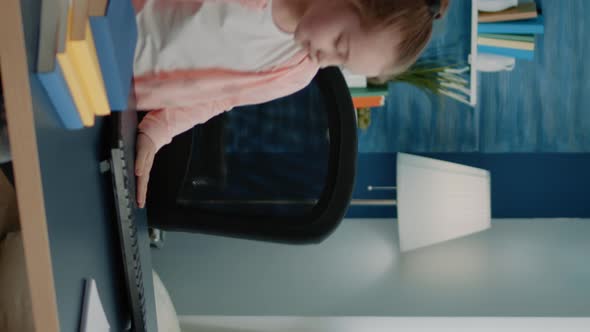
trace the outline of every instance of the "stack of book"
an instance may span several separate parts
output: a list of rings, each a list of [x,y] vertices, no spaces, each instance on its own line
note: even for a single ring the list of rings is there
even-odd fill
[[[535,2],[529,2],[498,12],[479,12],[478,37],[478,53],[491,54],[506,56],[518,59],[533,60],[536,48],[535,41],[535,36],[544,34],[544,23],[543,16],[539,15],[537,9]]]
[[[384,106],[386,97],[388,92],[387,89],[381,88],[372,88],[368,87],[367,76],[357,75],[343,69],[342,71],[349,88],[353,101],[354,106],[357,110],[367,108],[380,107]]]
[[[134,11],[130,0],[109,1],[105,0],[57,0],[42,2],[38,50],[36,65],[36,74],[48,95],[63,126],[68,129],[78,129],[94,126],[95,117],[111,114],[111,110],[126,110],[131,86],[134,50],[137,37]]]
[[[388,94],[388,90],[384,88],[377,88],[367,87],[363,88],[359,87],[349,87],[355,108],[358,109],[380,107],[384,106],[385,102],[385,98]]]

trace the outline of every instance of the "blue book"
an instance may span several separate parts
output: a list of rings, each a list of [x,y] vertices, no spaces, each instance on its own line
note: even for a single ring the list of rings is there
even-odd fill
[[[134,9],[130,0],[118,0],[116,1],[110,1],[107,10],[106,15],[101,17],[90,17],[90,22],[94,40],[110,107],[112,111],[127,111],[132,84],[134,55],[137,38],[137,30]]]
[[[44,88],[63,126],[67,129],[73,130],[85,128],[83,124],[72,97],[60,66],[56,60],[53,72],[39,73],[36,74],[41,84]]]
[[[534,51],[522,50],[510,48],[495,47],[493,46],[478,45],[478,53],[486,53],[507,56],[512,57],[517,59],[532,60],[534,59]]]
[[[506,22],[482,23],[478,23],[478,33],[506,34],[544,34],[544,21],[543,16],[538,16],[536,19]]]

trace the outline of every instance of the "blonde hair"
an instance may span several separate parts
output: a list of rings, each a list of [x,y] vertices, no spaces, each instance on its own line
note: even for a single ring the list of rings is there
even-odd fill
[[[379,76],[384,78],[394,76],[402,73],[415,63],[431,39],[433,23],[436,19],[442,17],[448,9],[450,0],[439,0],[441,6],[432,6],[433,0],[353,0],[353,4],[357,7],[363,17],[368,29],[375,29],[392,28],[395,32],[400,34],[398,43],[392,46],[395,51],[395,60],[383,74]],[[433,8],[439,12],[431,12]]]

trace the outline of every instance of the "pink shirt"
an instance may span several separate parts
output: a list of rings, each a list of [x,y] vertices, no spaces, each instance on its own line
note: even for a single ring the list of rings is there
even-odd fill
[[[268,71],[248,72],[219,68],[166,71],[144,74],[134,78],[134,85],[137,108],[141,110],[151,110],[139,125],[139,130],[151,138],[158,149],[170,142],[173,137],[223,112],[238,106],[263,103],[292,94],[306,87],[317,73],[318,67],[310,59],[307,53],[302,51],[285,63]],[[180,2],[191,2],[197,4],[206,1],[216,1],[237,2],[255,10],[263,8],[267,5],[267,0],[161,0],[163,5],[173,5]],[[134,0],[134,5],[137,11],[144,7],[145,0]]]

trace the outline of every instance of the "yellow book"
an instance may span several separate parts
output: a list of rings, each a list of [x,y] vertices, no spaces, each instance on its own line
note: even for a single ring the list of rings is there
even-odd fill
[[[478,39],[478,44],[480,45],[498,47],[505,48],[509,48],[521,50],[533,51],[535,50],[535,46],[534,42],[521,41],[513,40],[508,40],[492,38],[483,37],[479,36]]]
[[[82,81],[82,86],[91,106],[91,108],[96,116],[107,115],[111,112],[102,75],[101,70],[96,53],[94,42],[89,22],[86,22],[86,32],[83,40],[72,40],[68,38],[68,45],[72,49],[73,63]],[[72,13],[70,10],[70,23],[72,19]]]
[[[72,59],[71,48],[66,42],[64,53],[57,53],[57,60],[61,67],[65,79],[78,112],[80,115],[81,120],[84,126],[89,127],[93,126],[95,121],[94,114],[89,101],[83,88],[83,85],[80,79]]]
[[[531,2],[525,3],[519,5],[515,7],[509,8],[505,10],[497,12],[479,12],[478,19],[479,23],[500,22],[533,19],[538,17],[537,7],[535,1]]]

